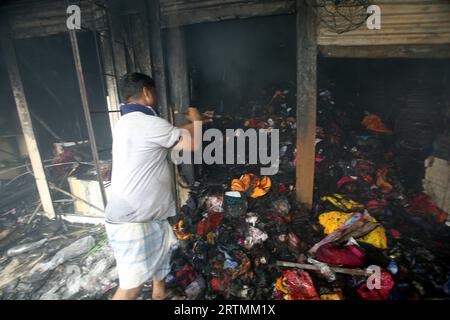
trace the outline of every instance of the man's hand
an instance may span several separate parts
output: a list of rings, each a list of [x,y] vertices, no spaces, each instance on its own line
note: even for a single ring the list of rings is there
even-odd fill
[[[202,121],[202,116],[198,109],[195,107],[188,107],[185,118],[191,122],[198,121]]]

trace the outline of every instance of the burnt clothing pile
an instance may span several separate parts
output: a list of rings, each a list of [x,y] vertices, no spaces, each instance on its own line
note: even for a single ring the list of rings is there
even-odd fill
[[[400,151],[395,132],[378,114],[342,110],[336,106],[329,91],[321,89],[316,140],[314,205],[312,211],[306,210],[296,201],[295,192],[296,135],[295,118],[287,111],[292,109],[283,100],[283,91],[277,92],[272,100],[270,113],[265,116],[250,118],[241,122],[241,126],[261,130],[280,129],[280,172],[270,177],[258,176],[257,166],[248,165],[232,166],[216,165],[205,168],[196,184],[192,187],[189,200],[170,221],[179,241],[172,260],[172,270],[166,281],[169,287],[181,288],[189,299],[284,299],[323,300],[362,299],[375,300],[428,299],[433,298],[448,299],[450,282],[449,255],[450,232],[446,224],[447,214],[435,205],[430,197],[421,192],[420,178],[410,179],[411,172],[404,175],[406,163],[396,157]]]

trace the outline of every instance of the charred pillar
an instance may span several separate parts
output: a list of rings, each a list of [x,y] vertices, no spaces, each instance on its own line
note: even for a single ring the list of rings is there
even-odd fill
[[[113,130],[116,123],[120,119],[119,109],[119,105],[121,101],[120,97],[120,93],[118,89],[118,81],[127,71],[126,51],[120,14],[120,8],[116,8],[117,4],[110,2],[107,3],[103,2],[103,4],[97,4],[103,8],[105,16],[107,20],[107,30],[101,31],[100,34],[100,43],[105,83],[108,96],[107,100],[111,129]]]
[[[159,110],[161,116],[169,121],[172,120],[170,115],[168,103],[167,79],[166,78],[165,64],[163,42],[160,17],[160,0],[149,0],[147,9],[150,32],[150,47],[152,67],[152,75],[155,81],[157,94],[158,94]],[[170,166],[173,179],[173,191],[176,196],[177,202],[177,209],[180,206],[179,195],[177,188],[176,170],[175,166]]]
[[[22,82],[15,51],[11,33],[1,35],[1,41],[3,53],[10,81],[11,87],[15,101],[19,118],[27,147],[28,154],[30,158],[33,172],[43,209],[47,217],[51,218],[55,218],[55,211],[53,205],[48,183],[34,131],[30,113]],[[10,31],[6,16],[2,15],[0,18],[2,20],[1,27],[2,31]]]
[[[138,13],[131,17],[131,29],[130,34],[132,45],[134,49],[136,67],[136,71],[149,75],[152,75],[151,60],[150,47],[150,43],[149,24],[147,16],[145,0],[138,0],[135,5],[138,9]]]
[[[162,41],[162,35],[160,19],[160,0],[150,0],[148,3],[148,16],[150,31],[150,47],[152,66],[153,75],[156,85],[156,92],[157,90],[160,109],[159,110],[162,117],[169,119],[166,78],[165,65]]]
[[[297,38],[297,134],[296,179],[296,190],[297,200],[308,208],[312,207],[313,198],[314,176],[315,140],[316,122],[316,95],[317,77],[316,73],[317,63],[317,28],[315,14],[312,6],[305,0],[297,0],[296,26]]]
[[[186,49],[184,29],[178,27],[167,29],[167,62],[169,90],[169,106],[172,111],[178,111],[178,114],[174,116],[176,124],[185,122],[184,116],[182,115],[190,104],[189,83]],[[192,164],[180,164],[182,176],[191,184],[194,182],[194,168]]]

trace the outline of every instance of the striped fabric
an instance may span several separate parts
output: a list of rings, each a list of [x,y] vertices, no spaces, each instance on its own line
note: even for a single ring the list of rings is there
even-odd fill
[[[111,248],[112,247],[116,261],[119,278],[119,286],[123,289],[130,289],[138,287],[154,277],[158,280],[162,280],[170,272],[170,263],[171,249],[177,240],[167,220],[162,221],[153,221],[142,223],[133,223],[115,224],[105,223],[105,226]]]

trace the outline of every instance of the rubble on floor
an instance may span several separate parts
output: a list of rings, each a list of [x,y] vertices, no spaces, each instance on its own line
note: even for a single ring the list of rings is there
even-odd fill
[[[42,215],[38,215],[28,224],[25,218],[23,224],[19,222],[9,229],[2,229],[2,235],[5,230],[9,230],[8,235],[0,239],[0,299],[30,299],[39,300],[76,299],[103,299],[110,296],[112,288],[116,287],[118,282],[113,253],[107,242],[103,226],[91,226],[67,223],[61,220],[50,220]]]

